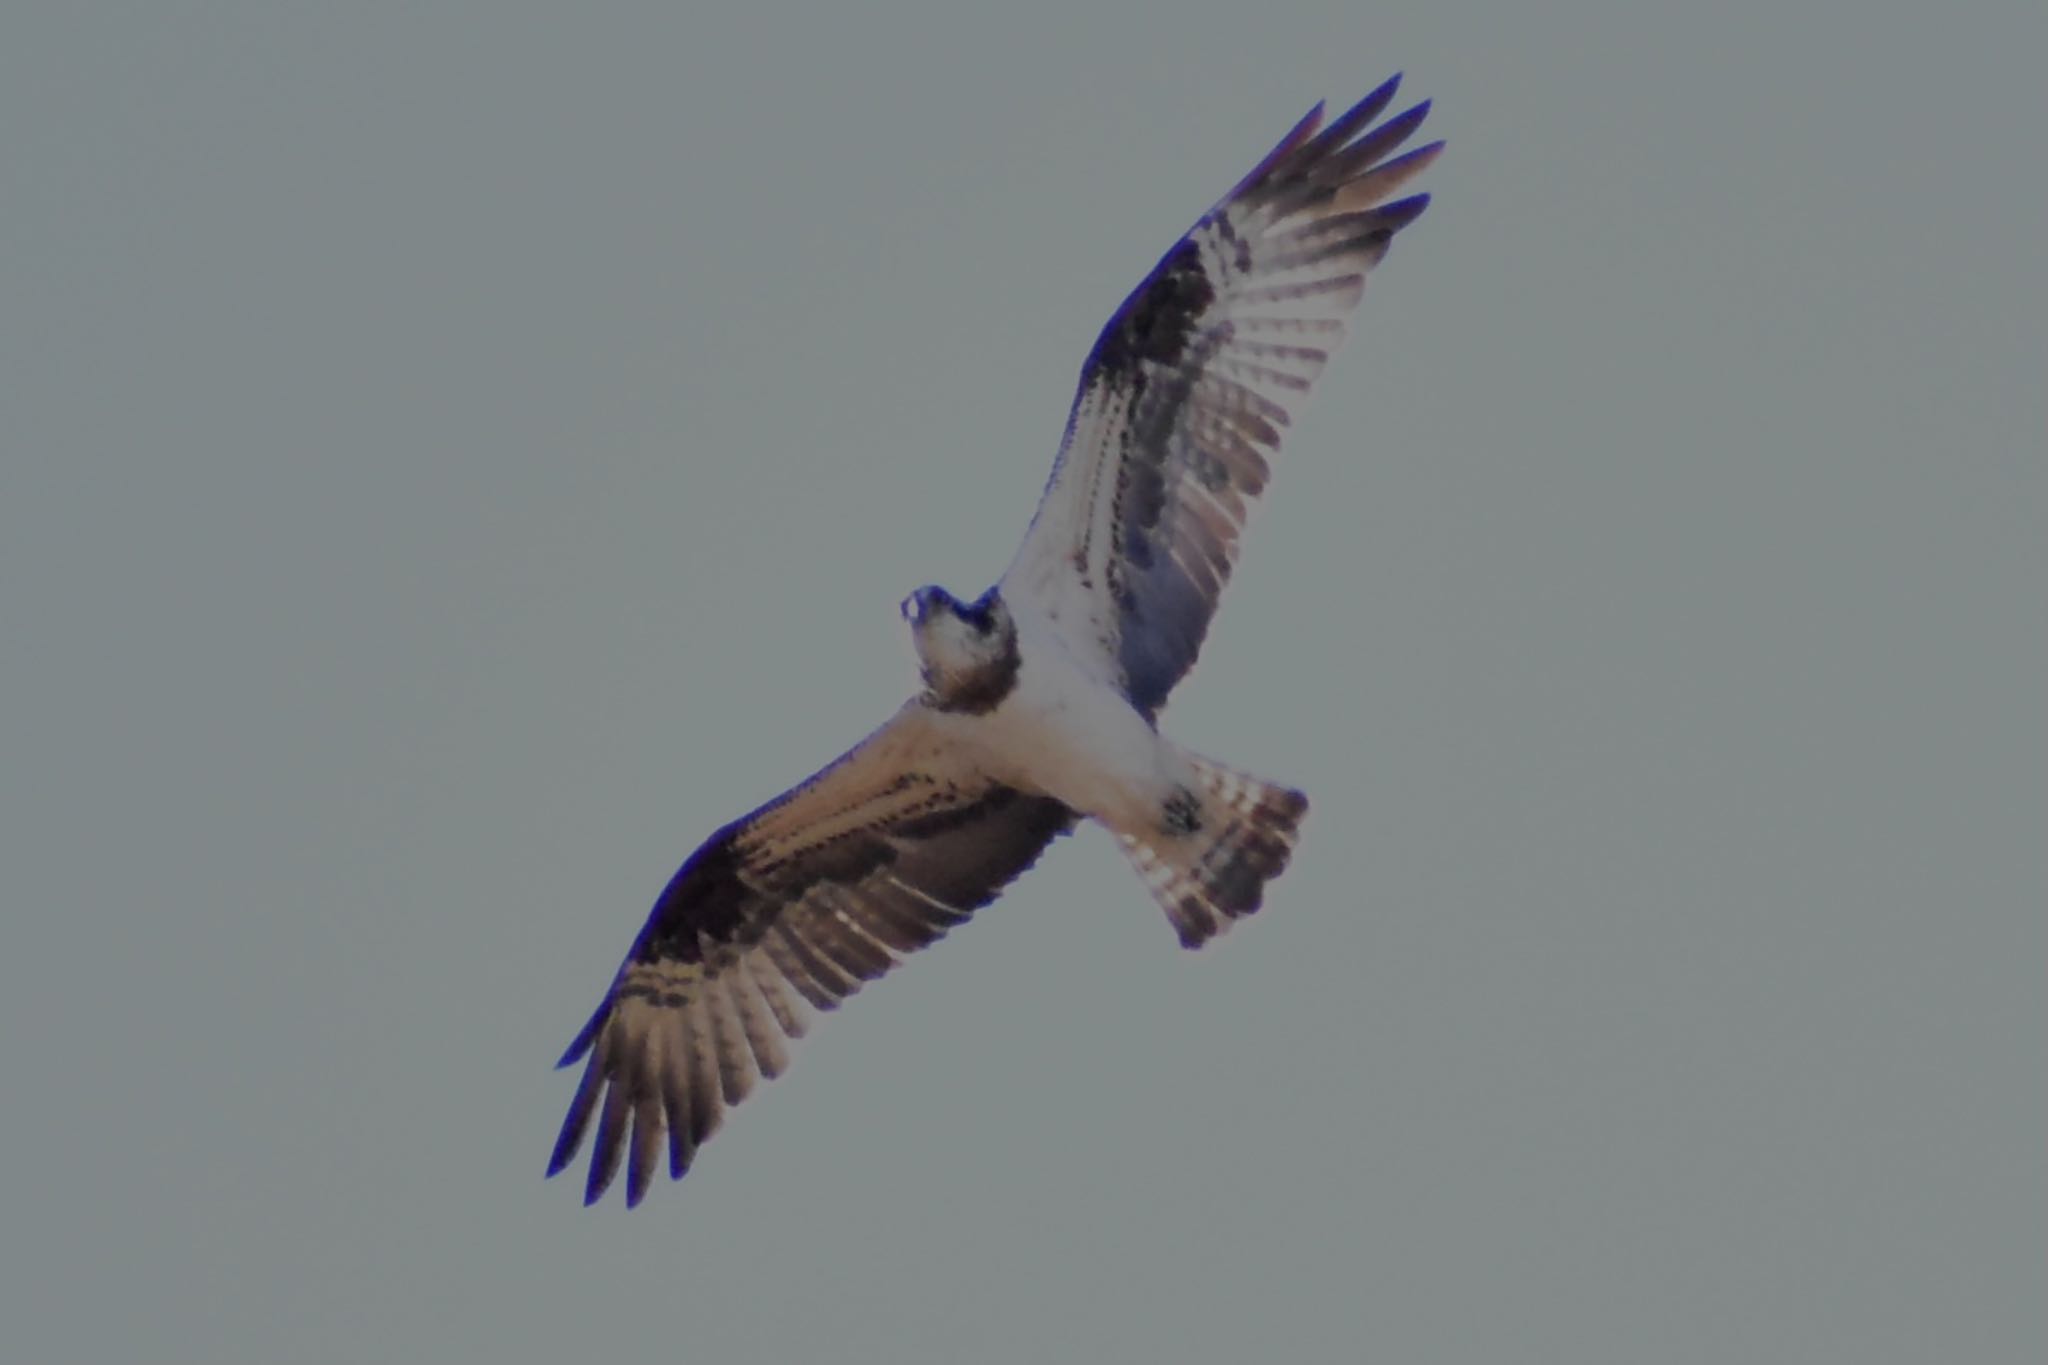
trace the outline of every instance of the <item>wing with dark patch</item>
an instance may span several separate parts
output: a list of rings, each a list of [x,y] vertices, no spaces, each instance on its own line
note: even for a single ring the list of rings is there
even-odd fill
[[[1389,199],[1436,157],[1441,143],[1394,155],[1425,119],[1427,102],[1372,127],[1394,96],[1398,76],[1324,128],[1319,105],[1168,253],[1107,324],[1086,364],[1052,481],[1001,588],[1012,605],[1029,599],[1075,637],[1089,635],[1136,706],[1153,714],[1193,663],[1235,559],[1246,512],[1263,490],[1289,420],[1343,336],[1370,269],[1384,256],[1393,235],[1423,212],[1428,196]]]
[[[868,740],[799,787],[719,831],[689,858],[662,893],[601,1006],[561,1059],[563,1067],[584,1059],[583,1074],[549,1163],[551,1177],[569,1165],[596,1124],[585,1202],[596,1202],[624,1166],[629,1207],[642,1200],[665,1154],[671,1177],[680,1178],[728,1108],[787,1065],[786,1042],[804,1033],[810,1011],[828,1011],[987,903],[1074,823],[1074,814],[1058,801],[1027,795],[970,772],[941,732],[944,722],[913,702]]]

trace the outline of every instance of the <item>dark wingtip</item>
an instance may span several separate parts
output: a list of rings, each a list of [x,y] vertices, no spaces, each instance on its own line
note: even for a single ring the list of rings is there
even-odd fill
[[[1323,123],[1325,112],[1325,101],[1318,100],[1274,147],[1238,181],[1219,203],[1227,203],[1240,197],[1261,181],[1288,157],[1313,140]]]
[[[604,1078],[593,1064],[586,1071],[572,1100],[551,1153],[546,1174],[548,1179],[558,1175],[573,1162],[582,1146],[593,1110],[603,1086]]]
[[[1388,119],[1362,140],[1371,142],[1388,152],[1396,148],[1410,136],[1425,122],[1433,107],[1433,99],[1426,98]]]
[[[574,1133],[565,1126],[551,1153],[544,1178],[552,1179],[561,1173],[573,1160],[577,1149],[580,1145],[580,1133]]]
[[[582,1201],[585,1208],[593,1206],[601,1199],[610,1185],[615,1172],[606,1170],[607,1163],[599,1155],[593,1157],[586,1182]]]
[[[1405,72],[1396,71],[1375,88],[1358,101],[1340,117],[1340,122],[1350,122],[1356,127],[1376,117],[1393,99],[1403,81]]]
[[[552,1178],[560,1173],[574,1161],[583,1143],[595,1097],[595,1077],[586,1074],[565,1118],[550,1156],[546,1173],[547,1178]]]
[[[554,1065],[555,1069],[565,1069],[583,1060],[593,1046],[612,1007],[612,993],[608,991],[603,1002]]]
[[[1410,224],[1427,209],[1431,201],[1431,194],[1424,192],[1382,206],[1373,212],[1379,229],[1391,235]]]

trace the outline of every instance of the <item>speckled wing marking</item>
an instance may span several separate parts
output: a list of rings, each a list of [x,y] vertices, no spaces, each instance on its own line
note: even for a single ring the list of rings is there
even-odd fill
[[[551,1177],[573,1161],[595,1119],[595,1139],[584,1197],[595,1203],[625,1165],[628,1206],[644,1198],[665,1147],[671,1176],[680,1179],[727,1109],[787,1066],[786,1042],[804,1033],[810,1011],[828,1011],[987,903],[1074,823],[1074,813],[1059,802],[1018,792],[971,772],[938,732],[931,713],[913,701],[867,740],[800,786],[717,832],[684,863],[657,902],[604,1001],[560,1061],[563,1067],[585,1059],[584,1071],[548,1166]]]
[[[1076,638],[1091,637],[1137,708],[1152,715],[1194,661],[1235,559],[1246,512],[1263,490],[1289,420],[1343,336],[1370,269],[1383,257],[1394,234],[1423,213],[1427,195],[1387,201],[1437,156],[1440,142],[1392,156],[1424,121],[1427,101],[1370,128],[1395,95],[1398,75],[1322,130],[1320,104],[1172,249],[1108,322],[1086,363],[1053,477],[1001,589],[1009,602],[1032,599]]]

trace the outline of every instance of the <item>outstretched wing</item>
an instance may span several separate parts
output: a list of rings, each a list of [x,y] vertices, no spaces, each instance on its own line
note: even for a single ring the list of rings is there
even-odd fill
[[[1384,256],[1392,236],[1424,211],[1427,195],[1386,201],[1436,157],[1440,142],[1390,157],[1424,121],[1427,101],[1369,129],[1394,96],[1398,75],[1322,130],[1319,105],[1166,255],[1104,328],[1087,362],[1050,485],[1001,587],[1006,601],[1033,603],[1074,638],[1099,643],[1109,672],[1141,711],[1152,715],[1193,663],[1235,559],[1246,511],[1263,489],[1290,416],[1342,339],[1368,272]]]
[[[786,1066],[785,1042],[804,1033],[808,1008],[826,1012],[988,902],[1075,821],[1073,812],[1057,801],[1021,793],[973,772],[943,733],[944,719],[913,701],[867,740],[803,784],[715,834],[686,861],[663,892],[599,1009],[559,1063],[588,1060],[547,1169],[552,1177],[574,1160],[594,1117],[596,1130],[585,1198],[595,1203],[625,1163],[628,1207],[643,1199],[665,1146],[671,1177],[680,1178],[727,1108]]]

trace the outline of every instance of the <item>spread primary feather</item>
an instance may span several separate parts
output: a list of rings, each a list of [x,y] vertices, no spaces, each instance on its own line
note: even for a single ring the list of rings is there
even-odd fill
[[[1390,198],[1435,159],[1441,143],[1396,154],[1425,118],[1426,102],[1375,125],[1397,89],[1397,76],[1324,127],[1319,105],[1174,246],[1110,319],[1088,357],[1049,485],[1014,559],[996,586],[971,603],[929,586],[904,601],[925,687],[876,732],[804,783],[718,831],[687,859],[664,890],[599,1007],[560,1061],[584,1067],[548,1167],[556,1175],[591,1142],[585,1201],[594,1203],[624,1169],[628,1206],[642,1200],[662,1165],[680,1178],[731,1106],[788,1065],[788,1044],[825,1012],[989,903],[1058,837],[1088,819],[1111,831],[1187,946],[1198,946],[1259,906],[1265,885],[1286,868],[1307,803],[1302,794],[1201,759],[1158,733],[1157,714],[1195,659],[1292,416],[1340,341],[1369,274],[1428,197]]]

